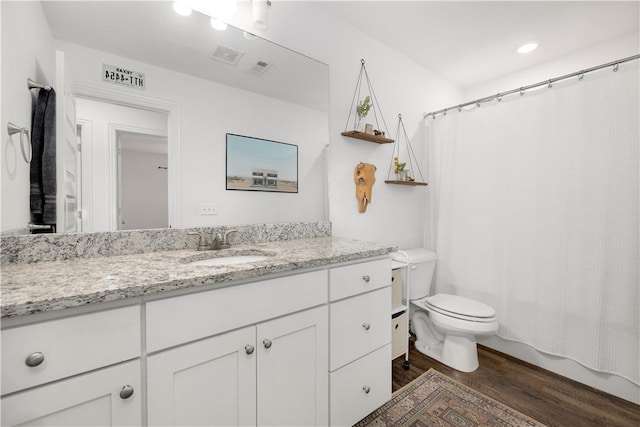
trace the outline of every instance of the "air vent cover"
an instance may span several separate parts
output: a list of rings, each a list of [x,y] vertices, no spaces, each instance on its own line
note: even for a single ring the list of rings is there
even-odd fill
[[[240,60],[245,53],[229,47],[221,45],[217,45],[210,58],[232,65],[236,65]]]
[[[257,60],[250,68],[250,70],[256,73],[261,74],[265,72],[273,65],[272,63],[268,63],[264,61],[260,60]]]

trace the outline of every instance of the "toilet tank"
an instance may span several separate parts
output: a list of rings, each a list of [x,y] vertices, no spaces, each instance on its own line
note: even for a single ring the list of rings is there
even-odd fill
[[[392,259],[399,262],[408,263],[408,274],[404,274],[403,278],[406,282],[410,300],[418,299],[428,296],[429,294],[437,257],[436,253],[422,248],[417,248],[397,252],[392,254]]]

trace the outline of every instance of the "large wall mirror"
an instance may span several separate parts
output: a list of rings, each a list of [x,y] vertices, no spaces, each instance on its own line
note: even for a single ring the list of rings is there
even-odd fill
[[[210,26],[210,17],[194,12],[189,16],[176,15],[169,1],[50,1],[36,2],[2,1],[2,126],[12,121],[29,128],[37,90],[27,89],[27,77],[54,87],[59,105],[57,122],[58,232],[91,232],[143,228],[184,227],[327,220],[328,65],[234,27],[219,32]],[[296,194],[226,191],[225,177],[225,145],[227,132],[296,145],[299,151],[299,190]],[[20,157],[19,140],[4,135],[2,153],[2,232],[24,231],[29,220],[29,166]]]

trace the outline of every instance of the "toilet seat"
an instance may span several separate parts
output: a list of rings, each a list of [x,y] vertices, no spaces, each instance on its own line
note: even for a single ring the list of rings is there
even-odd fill
[[[455,295],[445,294],[438,294],[433,296],[424,298],[419,300],[412,301],[415,305],[425,310],[438,313],[444,316],[452,317],[461,320],[477,322],[485,322],[487,323],[496,321],[496,314],[493,308],[483,303],[467,298]]]

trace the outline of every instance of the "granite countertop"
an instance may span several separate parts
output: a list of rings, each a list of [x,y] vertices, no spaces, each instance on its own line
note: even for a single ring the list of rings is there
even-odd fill
[[[181,250],[46,262],[3,265],[1,269],[1,318],[7,318],[54,311],[103,302],[156,294],[169,291],[215,285],[224,286],[230,282],[244,280],[277,273],[288,272],[388,254],[396,249],[388,245],[330,237],[311,238],[285,241],[236,245],[229,249],[210,251]],[[201,266],[189,265],[190,261],[240,254],[253,254],[268,255],[266,260],[242,264],[219,266]]]

